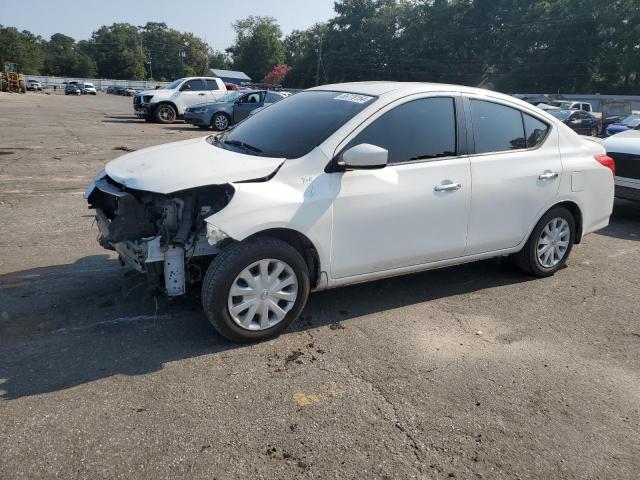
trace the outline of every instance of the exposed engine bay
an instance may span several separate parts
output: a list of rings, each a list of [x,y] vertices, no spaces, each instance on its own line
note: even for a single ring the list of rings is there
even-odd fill
[[[234,188],[228,184],[200,187],[166,195],[129,189],[106,176],[95,179],[85,195],[91,208],[96,210],[96,220],[100,232],[99,242],[102,247],[117,251],[121,263],[148,275],[152,283],[159,286],[163,283],[167,294],[172,297],[186,293],[186,283],[201,281],[203,269],[202,259],[218,254],[219,248],[218,244],[211,245],[207,239],[205,219],[223,209],[230,201],[234,193]]]

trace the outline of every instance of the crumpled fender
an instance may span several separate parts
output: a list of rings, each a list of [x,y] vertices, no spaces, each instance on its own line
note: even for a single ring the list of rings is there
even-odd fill
[[[332,207],[335,194],[332,175],[324,173],[318,165],[325,165],[328,161],[318,148],[302,159],[286,161],[275,177],[266,182],[246,183],[232,183],[235,193],[230,203],[221,211],[205,220],[219,228],[234,240],[241,241],[261,231],[278,228],[290,229],[305,235],[312,243],[319,254],[322,270],[328,270],[330,252],[325,246],[331,245]]]

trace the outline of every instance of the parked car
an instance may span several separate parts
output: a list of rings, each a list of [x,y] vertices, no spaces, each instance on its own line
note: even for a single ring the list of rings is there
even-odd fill
[[[65,88],[65,95],[82,95],[82,90],[80,86],[76,83],[68,83]]]
[[[619,123],[629,116],[630,115],[626,114],[624,115],[609,115],[605,117],[603,117],[602,122],[602,132],[606,134],[606,130],[609,126],[614,124]]]
[[[84,82],[82,85],[84,89],[84,93],[87,94],[97,95],[97,91],[95,85],[89,82]]]
[[[548,103],[547,105],[553,107],[558,108],[562,110],[579,110],[591,113],[594,111],[592,105],[587,102],[563,101],[558,101],[553,101]]]
[[[600,132],[600,121],[592,115],[584,111],[568,110],[547,110],[547,113],[555,117],[576,132],[585,135],[590,135],[594,137],[598,136]]]
[[[629,130],[640,130],[640,115],[633,114],[626,117],[618,123],[614,123],[608,126],[606,130],[606,136],[608,137]]]
[[[134,96],[133,102],[134,112],[140,118],[161,123],[171,123],[183,116],[187,108],[205,102],[215,102],[227,93],[226,85],[220,78],[200,77],[190,77],[176,80],[164,88],[144,91]]]
[[[606,139],[603,143],[608,155],[615,160],[616,167],[615,186],[615,193],[616,197],[622,198],[630,200],[640,201],[640,131],[636,130],[627,130],[627,131],[617,134]]]
[[[261,90],[254,90],[249,92],[239,91],[231,92],[220,98],[217,102],[200,104],[187,108],[184,115],[184,121],[204,129],[211,127],[219,131],[223,131],[236,124],[248,117],[251,112],[266,105],[275,103],[285,98],[278,93]]]
[[[221,134],[140,150],[111,161],[84,193],[95,213],[102,246],[117,251],[123,263],[149,275],[172,296],[185,294],[188,282],[202,281],[202,303],[208,319],[222,335],[236,341],[254,341],[277,335],[299,317],[311,290],[319,290],[489,258],[513,255],[518,266],[531,275],[547,278],[564,266],[573,248],[586,235],[607,226],[613,206],[614,164],[599,142],[579,137],[561,121],[518,99],[486,90],[435,84],[367,82],[321,86],[296,94],[276,103]]]
[[[34,79],[28,79],[26,83],[26,89],[32,91],[42,91],[43,89],[42,84],[38,81]]]

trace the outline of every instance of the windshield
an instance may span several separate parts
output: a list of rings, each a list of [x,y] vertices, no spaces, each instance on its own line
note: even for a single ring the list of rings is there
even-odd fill
[[[549,110],[546,112],[557,118],[563,121],[567,119],[573,112],[572,111],[562,110]]]
[[[181,78],[171,83],[164,88],[167,89],[172,90],[177,88],[184,80],[184,78]]]
[[[217,102],[231,102],[233,101],[243,94],[243,92],[233,91],[222,97],[217,100]]]
[[[623,124],[629,126],[637,126],[640,121],[640,116],[638,115],[631,115],[620,122]]]
[[[216,144],[224,148],[237,147],[249,154],[291,159],[302,157],[318,146],[339,128],[373,102],[377,97],[349,93],[330,91],[305,91],[282,100],[261,111],[260,115],[254,115],[219,137]]]

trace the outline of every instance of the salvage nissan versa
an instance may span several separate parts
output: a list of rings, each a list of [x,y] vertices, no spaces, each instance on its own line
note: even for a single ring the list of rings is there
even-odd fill
[[[551,276],[565,264],[575,243],[608,224],[613,205],[615,166],[600,144],[577,135],[557,119],[532,106],[511,97],[484,90],[440,84],[368,82],[322,86],[288,97],[223,133],[134,152],[110,162],[84,194],[96,214],[102,247],[116,251],[124,263],[150,276],[171,296],[182,295],[189,286],[202,284],[202,301],[207,317],[221,334],[235,341],[254,341],[279,334],[299,316],[311,290],[319,290],[493,257],[513,255],[520,269],[539,277]]]

